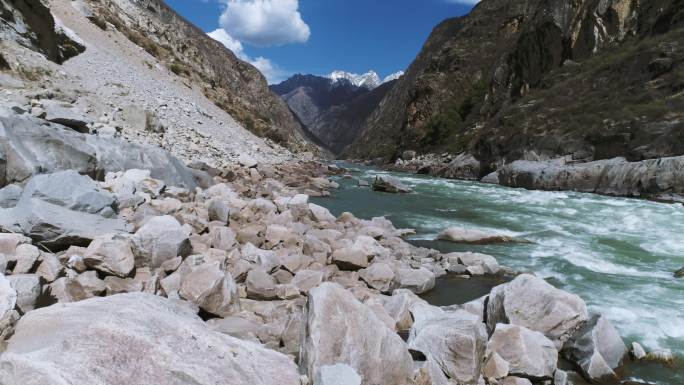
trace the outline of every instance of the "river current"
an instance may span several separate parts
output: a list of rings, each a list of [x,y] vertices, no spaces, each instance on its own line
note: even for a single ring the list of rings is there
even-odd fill
[[[494,255],[500,263],[519,271],[531,271],[558,287],[581,296],[586,301],[590,311],[602,313],[612,321],[627,343],[638,340],[647,350],[667,348],[679,356],[684,356],[684,279],[675,279],[672,272],[684,266],[684,206],[633,199],[609,197],[571,192],[530,191],[466,181],[449,180],[405,173],[390,173],[415,191],[410,194],[390,194],[374,192],[367,187],[358,187],[357,179],[363,179],[371,183],[375,176],[386,172],[371,168],[341,163],[343,167],[350,169],[355,179],[337,178],[340,188],[333,192],[333,197],[316,199],[316,203],[326,206],[335,214],[350,211],[363,218],[385,216],[398,227],[416,229],[416,235],[407,239],[412,243],[446,252],[459,251],[473,251]],[[473,246],[435,241],[437,234],[449,226],[463,226],[476,229],[492,230],[533,241],[529,244]],[[640,376],[659,384],[684,384],[684,374],[679,370],[661,370],[656,368]]]

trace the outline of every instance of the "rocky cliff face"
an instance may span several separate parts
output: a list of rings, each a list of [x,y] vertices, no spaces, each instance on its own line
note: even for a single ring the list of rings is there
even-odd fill
[[[404,151],[470,153],[483,163],[480,177],[507,162],[520,159],[539,160],[567,156],[576,161],[590,161],[620,156],[636,160],[684,154],[682,143],[684,100],[684,46],[684,2],[680,0],[592,0],[574,1],[536,0],[522,1],[484,0],[467,16],[448,20],[437,26],[407,73],[388,94],[367,121],[363,133],[347,151],[348,156],[394,160]]]
[[[311,75],[296,75],[280,84],[271,86],[272,90],[283,98],[291,110],[310,133],[335,154],[339,154],[358,137],[365,121],[395,82],[390,81],[372,89],[364,86],[358,86],[346,79],[333,79]]]
[[[269,138],[293,150],[314,149],[305,139],[305,134],[297,121],[289,111],[286,104],[270,91],[263,75],[251,65],[240,60],[230,51],[172,10],[162,0],[115,0],[103,2],[90,0],[84,0],[92,10],[91,20],[103,28],[113,27],[123,33],[132,41],[156,58],[177,75],[185,78],[193,84],[199,84],[206,96],[256,135]]]
[[[27,48],[31,49],[43,54],[50,60],[60,63],[82,52],[85,48],[81,43],[69,36],[69,32],[62,27],[59,22],[55,20],[47,7],[39,0],[24,0],[20,1],[0,0],[0,40],[12,40]],[[10,69],[9,63],[0,54],[0,69]]]

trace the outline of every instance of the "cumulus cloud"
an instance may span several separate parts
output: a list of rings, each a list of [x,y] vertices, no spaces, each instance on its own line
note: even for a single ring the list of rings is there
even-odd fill
[[[273,84],[278,83],[286,79],[290,74],[286,71],[285,71],[265,57],[252,58],[244,52],[244,48],[241,42],[235,39],[231,36],[223,29],[217,29],[207,34],[213,39],[221,43],[235,54],[238,58],[251,64],[257,68],[266,78],[269,84]]]
[[[259,46],[275,46],[293,43],[302,43],[308,41],[311,33],[309,27],[304,21],[299,11],[299,0],[224,0],[226,6],[219,20],[221,26],[229,35],[242,42]]]

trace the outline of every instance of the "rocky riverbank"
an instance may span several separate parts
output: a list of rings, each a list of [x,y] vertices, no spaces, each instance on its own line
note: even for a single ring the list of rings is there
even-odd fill
[[[429,154],[417,156],[414,152],[408,151],[403,154],[404,159],[399,159],[386,167],[391,170],[424,174],[453,179],[476,180],[511,187],[518,187],[532,190],[575,191],[615,196],[635,197],[668,202],[684,202],[684,157],[670,157],[631,162],[623,158],[618,158],[586,162],[577,162],[570,159],[562,158],[547,160],[521,160],[500,166],[494,172],[486,173],[487,167],[471,155]]]
[[[326,209],[308,201],[311,196],[327,196],[337,185],[326,177],[346,171],[316,162],[263,163],[246,155],[220,168],[196,161],[188,166],[160,150],[175,168],[135,169],[154,151],[137,147],[128,163],[109,161],[110,152],[124,151],[129,145],[113,139],[110,151],[86,141],[88,152],[67,151],[83,138],[69,128],[15,110],[5,111],[2,147],[6,157],[5,181],[14,182],[1,190],[0,279],[0,377],[9,384],[82,383],[150,383],[315,384],[580,384],[585,380],[614,379],[628,349],[607,319],[589,313],[583,300],[528,274],[518,275],[497,263],[492,256],[473,253],[443,253],[413,246],[401,238],[412,231],[396,228],[383,217],[364,221],[347,212],[335,217]],[[506,274],[515,279],[494,288],[490,294],[459,306],[434,307],[417,296],[434,288],[436,278],[447,274],[470,276]],[[23,122],[29,134],[32,129],[62,134],[63,141],[35,139],[37,135],[11,136],[17,120]],[[558,369],[559,356],[574,364],[572,371]]]

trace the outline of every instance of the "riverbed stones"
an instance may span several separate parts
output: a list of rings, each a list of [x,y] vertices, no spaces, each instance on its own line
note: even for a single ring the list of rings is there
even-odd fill
[[[454,263],[466,266],[466,272],[468,268],[474,267],[478,267],[482,268],[483,274],[489,274],[491,275],[499,273],[499,265],[496,259],[489,255],[479,253],[467,252],[457,253],[450,253],[445,256],[452,266]]]
[[[232,385],[300,385],[296,365],[286,356],[255,344],[212,331],[187,306],[150,294],[137,293],[118,295],[39,309],[29,313],[20,320],[5,352],[0,357],[0,378],[9,383],[24,384],[69,383],[119,383],[158,384],[161,378],[170,383],[214,384],[218,378],[229,379]],[[73,349],[73,341],[89,341],[78,349]]]
[[[387,175],[378,175],[374,180],[372,186],[373,190],[376,191],[391,193],[409,193],[413,191],[398,179]]]
[[[222,200],[218,199],[212,199],[208,206],[208,217],[209,221],[217,221],[223,224],[227,224],[229,222],[230,214],[230,209],[226,203]]]
[[[323,272],[314,270],[299,270],[292,279],[291,283],[297,287],[300,291],[302,293],[306,294],[312,289],[316,287],[323,282],[324,276]]]
[[[185,257],[191,253],[191,247],[188,235],[177,220],[170,216],[160,216],[152,218],[148,221],[136,232],[132,238],[133,244],[133,249],[136,259],[136,266],[147,266],[153,268],[158,268],[164,261],[181,256]]]
[[[491,292],[487,301],[486,318],[486,324],[491,334],[498,323],[507,323],[522,326],[534,331],[538,331],[554,342],[558,349],[583,324],[588,320],[588,315],[586,305],[582,299],[577,296],[555,288],[542,279],[528,274],[521,274],[511,282],[497,286]]]
[[[625,344],[611,323],[604,316],[596,315],[579,328],[568,341],[564,344],[562,352],[564,357],[578,366],[585,377],[593,381],[608,377],[617,377],[612,370],[620,365],[627,351]]]
[[[476,229],[470,229],[462,227],[450,227],[441,232],[436,239],[456,243],[485,245],[486,244],[509,243],[528,243],[527,241],[517,238],[501,234],[495,232]]]
[[[41,293],[41,289],[40,276],[33,274],[15,274],[7,277],[11,286],[17,292],[16,307],[22,314],[24,314],[32,310],[36,307],[37,300]]]
[[[400,268],[396,270],[395,280],[394,285],[398,288],[407,289],[417,294],[422,294],[434,288],[435,284],[435,274],[429,270],[423,267],[417,269],[405,268]]]
[[[362,383],[361,378],[351,366],[343,364],[336,364],[334,365],[326,365],[321,367],[319,374],[314,381],[314,385],[361,385]]]
[[[367,268],[359,271],[359,276],[368,286],[381,292],[389,292],[395,276],[394,272],[388,263],[376,262],[371,265]]]
[[[10,279],[9,281],[0,271],[0,321],[8,317],[10,313],[14,310],[17,300],[17,294],[16,290],[12,286]]]
[[[135,258],[131,248],[131,243],[129,239],[121,235],[114,235],[110,234],[96,237],[87,248],[84,254],[84,262],[86,266],[93,268],[105,274],[118,276],[123,278],[129,276],[135,266]]]
[[[230,274],[221,270],[218,262],[204,264],[198,267],[183,277],[181,286],[179,292],[182,298],[194,303],[207,313],[223,317],[233,314],[239,309],[237,286]]]
[[[398,335],[378,318],[373,311],[360,302],[348,291],[336,284],[325,282],[309,292],[307,311],[305,316],[306,332],[301,352],[300,365],[312,379],[320,375],[321,369],[325,365],[346,364],[353,368],[360,376],[363,384],[384,385],[406,385],[411,383],[412,373],[412,360],[406,345]]]
[[[273,278],[265,271],[261,269],[255,269],[248,272],[245,282],[247,297],[251,299],[264,300],[273,300],[278,298],[277,284]]]
[[[508,370],[511,375],[540,380],[549,380],[553,378],[558,358],[558,353],[553,342],[540,333],[517,325],[498,324],[487,345],[488,350],[498,355],[509,364]]]
[[[642,345],[637,342],[633,342],[630,346],[630,353],[631,357],[635,360],[640,360],[646,357],[646,352]]]
[[[431,318],[415,323],[411,329],[408,344],[411,350],[421,352],[424,356],[432,358],[439,366],[447,376],[463,384],[477,384],[479,379],[484,355],[487,344],[487,335],[485,326],[475,316],[463,311],[455,311],[436,318]]]
[[[339,248],[334,251],[332,255],[332,262],[342,270],[356,271],[365,268],[369,266],[369,259],[367,253],[362,248],[355,245]]]

